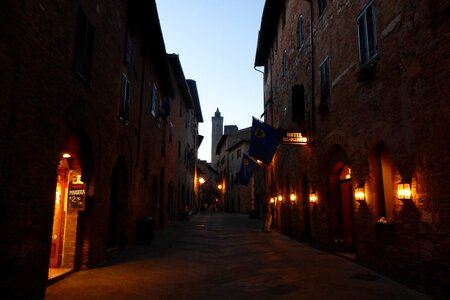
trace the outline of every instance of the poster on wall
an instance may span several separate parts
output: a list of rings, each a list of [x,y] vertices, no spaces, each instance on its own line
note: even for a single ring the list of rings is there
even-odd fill
[[[84,210],[85,208],[85,195],[86,191],[84,182],[78,181],[76,182],[72,182],[69,184],[68,199],[68,208],[71,210]]]

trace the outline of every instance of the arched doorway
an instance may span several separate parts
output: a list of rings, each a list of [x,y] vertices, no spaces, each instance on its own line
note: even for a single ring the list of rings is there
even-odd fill
[[[342,252],[354,252],[354,212],[352,191],[351,178],[351,170],[348,164],[348,160],[345,151],[340,147],[336,146],[329,161],[329,189],[330,195],[328,203],[329,236],[332,240],[334,250]]]
[[[111,187],[109,209],[107,248],[112,249],[118,248],[122,250],[124,249],[127,243],[126,224],[128,200],[128,168],[124,157],[120,156],[114,165],[111,178]]]
[[[91,143],[87,135],[81,131],[73,131],[69,136],[67,140],[67,147],[65,152],[61,154],[60,160],[57,169],[54,210],[49,268],[79,269],[81,262],[75,259],[80,256],[82,249],[77,246],[82,239],[80,235],[82,227],[82,218],[80,218],[80,212],[86,211],[87,193],[89,183],[93,183],[92,172],[94,165]]]
[[[155,220],[157,215],[158,199],[158,183],[157,178],[155,175],[152,180],[151,193],[151,215],[153,218],[153,220]]]
[[[388,220],[392,221],[393,219],[394,204],[393,177],[393,168],[389,150],[385,143],[379,142],[374,148],[372,152],[371,168],[374,175],[375,191],[374,214],[377,219],[384,217]]]
[[[158,218],[159,228],[163,228],[164,226],[164,218],[165,220],[164,210],[165,206],[164,201],[164,197],[165,183],[164,185],[165,177],[165,170],[163,169],[161,169],[160,174],[160,189],[159,187],[160,193],[160,198],[159,213]]]
[[[302,241],[311,242],[312,237],[311,222],[310,204],[309,197],[309,188],[308,181],[306,176],[303,176],[302,181],[302,191],[301,202],[303,213],[303,217],[304,223],[301,232],[300,238]]]
[[[174,197],[174,186],[172,181],[170,181],[168,185],[168,215],[169,219],[171,222],[175,221],[175,210],[176,212]]]

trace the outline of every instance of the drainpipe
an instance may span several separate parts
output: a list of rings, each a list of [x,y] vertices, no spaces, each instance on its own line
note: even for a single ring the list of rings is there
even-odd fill
[[[144,94],[145,80],[146,60],[146,56],[147,52],[146,51],[147,47],[144,45],[144,51],[142,66],[141,92],[139,107],[139,116],[137,133],[136,162],[136,167],[140,166],[139,165],[140,156],[141,138],[142,123],[143,105]]]
[[[311,83],[312,87],[311,94],[311,133],[312,145],[315,145],[315,134],[316,130],[315,117],[316,113],[315,112],[315,76],[314,53],[314,36],[313,29],[314,31],[313,22],[314,18],[313,9],[313,4],[311,0],[305,0],[310,3],[310,35],[311,47],[310,45],[311,51]]]

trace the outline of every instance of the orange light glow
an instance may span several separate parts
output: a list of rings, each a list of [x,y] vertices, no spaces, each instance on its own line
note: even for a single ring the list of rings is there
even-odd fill
[[[365,199],[365,195],[364,188],[362,187],[359,187],[355,188],[354,194],[356,202],[357,201],[364,201]]]
[[[403,200],[410,200],[411,198],[411,191],[410,184],[408,183],[399,183],[398,185],[398,189],[397,193],[398,195],[398,199]]]

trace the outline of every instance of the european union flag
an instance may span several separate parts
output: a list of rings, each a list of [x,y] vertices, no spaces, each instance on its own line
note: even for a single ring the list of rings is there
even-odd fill
[[[240,169],[239,176],[239,183],[243,185],[247,186],[251,177],[258,166],[258,163],[255,161],[250,157],[244,153],[243,156]]]
[[[281,136],[281,131],[265,123],[260,121],[253,117],[249,150],[249,155],[256,159],[261,161],[266,164],[270,164],[271,160],[275,153],[280,142]]]

